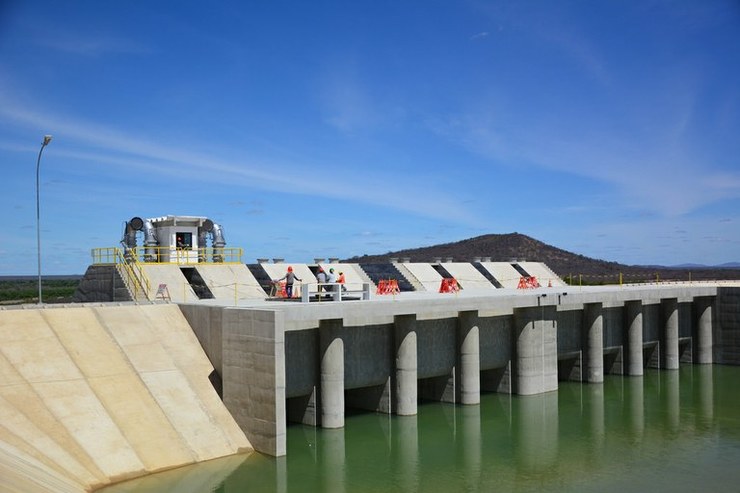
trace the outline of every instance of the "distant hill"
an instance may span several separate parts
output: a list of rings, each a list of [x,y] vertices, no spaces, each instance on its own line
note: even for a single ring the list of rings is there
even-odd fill
[[[620,273],[626,281],[663,279],[688,280],[689,276],[694,280],[707,279],[740,279],[740,268],[715,268],[699,266],[694,269],[657,266],[644,266],[628,265],[591,258],[552,246],[530,237],[516,232],[507,234],[490,234],[455,242],[425,247],[402,250],[381,255],[365,255],[345,260],[356,263],[379,263],[388,262],[390,258],[409,258],[411,262],[429,262],[438,257],[445,259],[450,257],[457,262],[471,262],[477,257],[490,257],[492,261],[528,261],[545,263],[561,278],[573,276],[596,282],[602,279],[616,282]]]

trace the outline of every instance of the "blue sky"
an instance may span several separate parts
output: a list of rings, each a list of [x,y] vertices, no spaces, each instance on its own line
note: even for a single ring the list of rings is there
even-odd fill
[[[90,248],[118,245],[124,221],[134,216],[193,215],[209,217],[223,226],[228,245],[244,247],[246,263],[260,257],[283,257],[291,261],[370,254],[460,240],[484,234],[518,232],[586,256],[632,264],[722,263],[740,260],[740,4],[736,0],[680,1],[509,1],[205,2],[178,1],[134,2],[4,0],[0,4],[0,166],[4,188],[0,202],[7,219],[0,235],[0,275],[36,274],[35,170],[43,134],[55,136],[43,154],[41,168],[42,265],[45,274],[82,274],[90,261]]]

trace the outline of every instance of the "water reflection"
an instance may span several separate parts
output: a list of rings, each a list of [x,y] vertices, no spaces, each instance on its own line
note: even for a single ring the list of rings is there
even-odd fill
[[[658,489],[666,491],[702,491],[735,490],[740,482],[740,422],[737,418],[740,398],[736,388],[740,367],[686,366],[677,371],[647,370],[643,376],[607,376],[603,385],[561,382],[559,391],[535,396],[484,395],[479,406],[459,406],[435,403],[420,404],[418,416],[394,417],[377,414],[348,415],[345,429],[328,430],[298,425],[288,427],[288,456],[277,460],[254,453],[239,465],[224,469],[218,487],[202,481],[197,486],[205,489],[180,489],[190,479],[186,473],[171,487],[160,480],[154,487],[116,491],[148,491],[289,492],[316,491],[341,492],[544,491],[610,491],[622,493]]]

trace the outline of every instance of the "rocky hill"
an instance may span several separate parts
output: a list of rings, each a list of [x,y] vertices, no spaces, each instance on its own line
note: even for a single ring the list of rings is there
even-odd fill
[[[490,257],[492,261],[510,261],[515,259],[521,261],[543,262],[562,278],[579,278],[591,282],[616,282],[621,272],[625,281],[653,280],[657,278],[663,280],[740,279],[740,268],[711,268],[705,267],[679,268],[627,265],[591,258],[552,246],[525,235],[517,233],[508,234],[490,234],[455,242],[426,247],[402,250],[381,255],[365,255],[348,259],[347,262],[364,263],[380,263],[387,262],[392,258],[409,258],[411,262],[430,262],[437,258],[451,258],[458,262],[471,262],[478,257]]]

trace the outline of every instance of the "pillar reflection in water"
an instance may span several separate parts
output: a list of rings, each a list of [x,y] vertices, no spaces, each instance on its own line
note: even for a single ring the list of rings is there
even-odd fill
[[[394,483],[398,486],[397,490],[411,493],[419,491],[419,484],[418,480],[419,472],[419,453],[418,420],[416,415],[412,416],[398,416],[391,421],[392,427],[392,435],[393,439],[392,444],[393,469]]]
[[[516,440],[515,452],[517,464],[520,468],[536,471],[554,464],[557,460],[558,444],[558,392],[549,392],[544,394],[522,397],[516,400],[513,423]]]
[[[633,435],[634,439],[641,441],[644,435],[645,419],[644,396],[644,381],[643,377],[624,377],[624,383],[626,406],[629,415],[630,431]]]
[[[460,406],[458,412],[458,435],[456,439],[457,443],[456,449],[461,453],[463,466],[465,473],[465,479],[468,485],[467,491],[472,491],[474,486],[479,484],[481,469],[481,456],[482,452],[481,441],[481,417],[479,404],[471,406]]]
[[[338,429],[326,429],[322,430],[322,436],[319,445],[320,467],[322,468],[321,481],[321,491],[329,493],[341,493],[346,490],[345,465],[345,432],[343,428]]]
[[[664,396],[663,402],[667,418],[667,425],[670,432],[674,433],[679,430],[680,422],[680,401],[679,372],[675,371],[661,371],[660,376],[662,384],[662,392]]]
[[[714,402],[713,369],[713,365],[696,365],[691,368],[693,375],[693,381],[695,384],[695,406],[698,410],[697,416],[700,421],[696,424],[703,427],[712,425],[714,417]]]
[[[604,394],[604,385],[582,385],[584,404],[584,413],[587,413],[587,417],[589,423],[592,440],[596,448],[600,448],[603,446],[605,434],[605,417]]]

